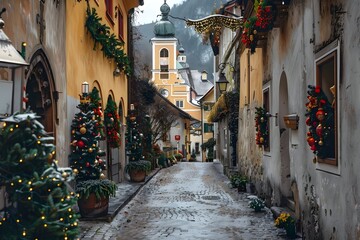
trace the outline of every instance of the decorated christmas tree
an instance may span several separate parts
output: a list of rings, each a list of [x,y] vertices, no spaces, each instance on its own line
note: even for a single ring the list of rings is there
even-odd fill
[[[76,191],[79,195],[79,199],[78,204],[81,216],[91,218],[103,216],[107,214],[108,208],[108,200],[110,196],[115,196],[116,188],[116,184],[112,181],[107,179],[103,172],[106,168],[106,162],[100,158],[106,154],[99,147],[99,141],[101,138],[96,118],[96,114],[94,114],[93,107],[90,101],[90,95],[86,93],[83,93],[79,106],[80,112],[75,114],[71,127],[71,152],[69,156],[70,165],[76,175]],[[95,203],[92,199],[95,198]]]
[[[116,104],[111,97],[109,95],[105,111],[105,118],[104,120],[106,128],[107,138],[108,145],[112,148],[117,148],[121,145],[120,126],[120,121],[118,113]]]
[[[100,135],[100,136],[102,140],[105,136],[104,130],[105,126],[104,126],[102,118],[103,114],[101,104],[101,99],[99,93],[99,91],[95,86],[90,94],[90,103],[89,108],[94,112],[95,120],[97,121],[95,125]]]
[[[151,171],[151,162],[144,159],[142,142],[143,138],[143,134],[139,131],[137,122],[135,114],[134,106],[132,104],[127,119],[126,143],[126,154],[129,159],[129,163],[125,166],[125,171],[130,174],[131,181],[144,181],[146,172]],[[133,175],[136,172],[142,172],[144,175],[138,178]]]
[[[141,135],[138,128],[138,124],[136,120],[135,111],[131,109],[130,114],[127,118],[127,123],[126,142],[126,146],[127,156],[129,157],[129,161],[134,161],[143,159],[142,158],[142,133]]]
[[[101,172],[106,169],[106,162],[100,158],[106,154],[99,148],[99,141],[101,137],[99,131],[96,118],[91,106],[89,97],[86,93],[82,98],[80,103],[78,106],[81,112],[76,113],[71,126],[71,152],[69,158],[71,167],[77,175],[75,180],[80,181],[105,178],[105,175]]]
[[[37,120],[34,113],[28,113],[24,114],[18,114],[2,120],[0,135],[0,185],[5,187],[8,202],[5,207],[0,212],[0,239],[75,239],[78,232],[77,214],[73,211],[73,207],[77,199],[76,195],[69,187],[68,181],[72,180],[72,172],[70,168],[58,168],[54,159],[55,153],[55,147],[52,143],[54,139],[46,135],[44,128]]]

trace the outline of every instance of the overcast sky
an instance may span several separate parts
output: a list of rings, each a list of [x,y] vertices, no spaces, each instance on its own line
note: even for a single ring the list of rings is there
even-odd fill
[[[144,0],[144,4],[143,6],[139,6],[138,9],[140,11],[137,15],[137,17],[135,20],[135,25],[140,25],[148,23],[155,22],[161,18],[156,16],[160,14],[161,14],[160,9],[160,8],[164,2],[164,0]],[[178,4],[178,5],[184,1],[185,0],[167,0],[166,2],[170,7],[171,8],[174,4]]]

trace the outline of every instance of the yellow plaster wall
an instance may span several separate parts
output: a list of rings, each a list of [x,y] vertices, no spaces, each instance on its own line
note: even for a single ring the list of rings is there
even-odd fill
[[[67,94],[77,99],[81,93],[81,86],[82,82],[87,81],[90,85],[90,90],[92,89],[94,80],[98,82],[101,88],[100,90],[103,97],[103,103],[106,104],[107,98],[111,91],[114,93],[116,103],[118,104],[123,97],[125,109],[127,105],[127,82],[126,77],[123,72],[119,77],[113,77],[113,72],[116,66],[112,59],[107,59],[101,50],[100,44],[94,51],[94,42],[90,35],[87,31],[85,25],[87,3],[83,2],[75,3],[72,1],[66,1],[66,19],[70,19],[66,23],[66,60]],[[90,8],[95,8],[98,14],[102,19],[101,23],[111,26],[105,15],[105,2],[100,0],[98,6],[94,1],[90,1]],[[118,36],[118,30],[117,19],[115,19],[115,25],[111,30]],[[114,8],[117,4],[125,11],[122,1],[114,2]],[[125,12],[123,12],[124,21],[125,25],[127,21]],[[124,26],[124,36],[127,36],[127,27]],[[126,50],[126,45],[124,49]]]
[[[261,48],[257,48],[255,53],[250,56],[250,72],[249,74],[248,64],[249,64],[247,51],[249,50],[245,48],[245,53],[241,54],[240,61],[240,68],[242,73],[240,77],[240,108],[242,108],[250,103],[254,102],[254,101],[258,102],[262,102],[262,83],[263,79],[262,50]],[[250,81],[247,79],[250,73]]]

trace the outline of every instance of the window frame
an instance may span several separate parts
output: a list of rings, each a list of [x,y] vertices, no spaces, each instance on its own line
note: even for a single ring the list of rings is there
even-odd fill
[[[160,60],[159,64],[160,74],[160,79],[169,79],[169,50],[165,48],[162,48],[159,53],[160,59],[165,58],[167,59],[167,64],[162,65]]]
[[[112,27],[113,27],[115,23],[114,20],[114,7],[113,0],[104,0],[105,2],[105,7],[106,17],[110,23]]]
[[[124,20],[124,16],[121,10],[119,5],[117,10],[118,26],[118,36],[121,41],[124,42],[125,37],[124,34],[125,27]]]
[[[339,91],[340,79],[340,43],[338,39],[328,45],[320,51],[315,54],[314,69],[314,84],[322,87],[321,76],[321,66],[333,59],[333,67],[334,71],[333,75],[334,77],[333,82],[335,86],[335,92],[334,96],[335,104],[334,112],[335,132],[335,158],[320,159],[319,157],[316,157],[317,161],[316,169],[319,170],[329,172],[329,173],[340,174],[340,115],[339,109],[340,101]]]
[[[270,98],[270,86],[263,88],[262,93],[263,107],[266,111],[270,113],[271,112],[270,105],[271,107]],[[268,133],[267,140],[268,146],[263,148],[265,152],[270,152],[271,150],[270,146],[271,144],[270,139],[271,141],[271,136],[270,138],[271,133],[270,129],[271,129],[270,119],[269,117],[267,123]],[[267,94],[267,98],[266,96]]]
[[[175,99],[175,105],[179,108],[184,108],[184,101],[181,99]],[[180,105],[182,106],[179,106]]]

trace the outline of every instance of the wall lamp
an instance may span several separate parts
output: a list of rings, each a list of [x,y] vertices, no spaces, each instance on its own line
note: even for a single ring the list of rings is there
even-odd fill
[[[227,90],[227,84],[229,83],[223,71],[225,69],[226,65],[229,65],[231,71],[234,71],[234,67],[229,63],[220,63],[218,66],[219,72],[220,70],[219,77],[219,78],[217,82],[216,83],[219,89],[220,93],[221,94]]]
[[[82,94],[88,94],[89,92],[89,86],[88,81],[87,83],[86,81],[82,83],[82,89],[81,87],[82,91]]]

